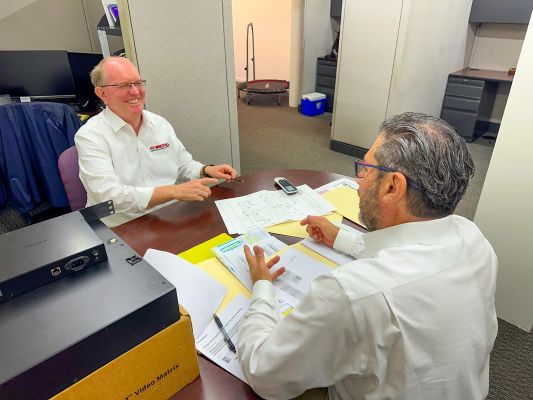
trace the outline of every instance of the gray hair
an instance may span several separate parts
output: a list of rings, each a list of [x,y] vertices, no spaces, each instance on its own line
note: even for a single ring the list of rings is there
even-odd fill
[[[475,167],[464,140],[451,125],[439,118],[421,113],[404,113],[385,120],[380,127],[380,134],[383,139],[382,143],[376,151],[375,156],[380,165],[402,173],[415,184],[409,185],[407,193],[407,204],[409,212],[417,217],[428,218],[435,218],[442,217],[452,214],[464,194],[475,171]]]
[[[113,56],[109,56],[104,58],[94,67],[90,73],[91,83],[92,83],[94,87],[96,87],[104,85],[104,65],[108,62],[115,59],[124,59],[123,57]]]

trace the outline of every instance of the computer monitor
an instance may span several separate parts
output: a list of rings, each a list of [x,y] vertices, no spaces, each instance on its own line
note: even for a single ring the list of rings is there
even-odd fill
[[[50,99],[75,98],[75,90],[74,81],[69,62],[67,51],[61,50],[50,50],[32,51],[0,51],[0,93],[5,93],[13,97],[28,96],[35,99]]]
[[[99,101],[99,99],[94,92],[94,88],[90,80],[90,73],[92,70],[103,58],[102,54],[72,52],[68,52],[68,57],[75,85],[75,92],[78,102],[78,103],[85,104],[88,102],[95,106]]]

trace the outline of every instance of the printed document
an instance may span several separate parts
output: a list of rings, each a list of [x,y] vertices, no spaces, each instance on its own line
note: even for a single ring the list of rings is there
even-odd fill
[[[322,194],[329,191],[333,190],[339,187],[348,187],[357,190],[358,188],[359,187],[354,178],[349,178],[345,177],[334,181],[315,189],[316,192]]]
[[[294,308],[303,298],[309,292],[311,282],[317,277],[331,272],[331,268],[327,265],[293,248],[290,248],[280,255],[280,261],[271,269],[274,271],[281,267],[285,267],[286,271],[272,283],[276,291],[279,299]]]
[[[237,355],[230,350],[226,343],[222,334],[213,319],[204,331],[196,340],[196,349],[209,359],[238,378],[247,383],[237,358]],[[232,342],[236,347],[238,343],[238,331],[240,321],[249,307],[249,300],[241,295],[237,295],[218,316],[222,322],[226,331],[231,339]]]
[[[253,255],[253,246],[258,245],[262,247],[265,253],[265,258],[268,258],[287,246],[287,245],[271,235],[263,229],[259,228],[255,228],[238,237],[227,242],[212,248],[212,252],[237,279],[252,293],[253,286],[244,252],[244,245],[248,245]]]
[[[300,185],[298,193],[289,196],[282,191],[270,191],[264,190],[246,196],[214,201],[230,234],[243,233],[257,227],[265,227],[287,221],[295,221],[303,219],[308,215],[324,215],[336,210],[333,206],[307,185]]]

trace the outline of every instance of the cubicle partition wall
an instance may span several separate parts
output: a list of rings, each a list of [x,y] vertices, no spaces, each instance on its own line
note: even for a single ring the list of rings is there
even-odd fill
[[[230,163],[239,170],[240,164],[236,106],[231,9],[231,0],[203,0],[191,2],[177,2],[173,0],[163,0],[155,3],[141,0],[123,0],[118,3],[127,56],[137,64],[143,79],[147,80],[146,108],[165,117],[175,129],[177,135],[195,159],[205,163]]]

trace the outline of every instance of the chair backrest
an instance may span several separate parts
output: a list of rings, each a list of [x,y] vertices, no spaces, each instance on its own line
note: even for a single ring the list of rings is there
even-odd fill
[[[7,197],[7,203],[26,215],[42,204],[46,203],[55,208],[69,207],[69,203],[58,168],[58,158],[63,151],[74,145],[74,136],[81,125],[79,118],[73,109],[66,104],[45,102],[33,102],[29,103],[16,103],[0,106],[0,175]]]
[[[63,152],[58,159],[58,166],[63,184],[64,185],[68,200],[72,211],[75,211],[85,207],[87,200],[87,195],[79,176],[78,154],[75,146],[72,146]]]

